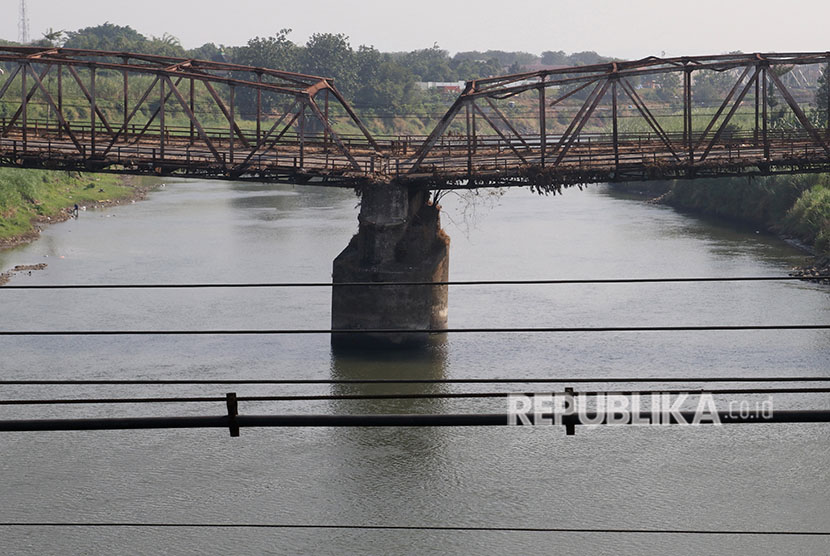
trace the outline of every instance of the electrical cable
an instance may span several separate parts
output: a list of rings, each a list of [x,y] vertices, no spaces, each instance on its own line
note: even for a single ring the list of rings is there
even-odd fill
[[[539,396],[563,393],[541,392],[468,392],[466,393],[400,394],[363,394],[317,395],[251,396],[237,396],[238,402],[284,402],[307,401],[351,401],[459,399],[490,399],[507,398],[514,395]],[[135,404],[192,403],[209,403],[226,402],[226,397],[157,397],[153,398],[93,398],[71,399],[0,399],[0,406],[47,405],[112,405]],[[668,395],[695,394],[726,395],[819,394],[830,393],[830,388],[787,388],[765,389],[664,389],[640,391],[623,390],[615,391],[576,391],[572,395],[593,396],[620,396],[639,395],[646,396],[654,394]]]
[[[509,285],[579,285],[602,284],[671,283],[749,282],[778,281],[799,281],[830,280],[830,274],[816,276],[753,276],[707,277],[621,278],[599,279],[546,279],[524,280],[461,280],[439,281],[408,281],[390,282],[386,281],[368,282],[282,282],[226,283],[118,284],[62,284],[10,285],[0,286],[0,292],[7,290],[72,290],[95,289],[195,289],[218,288],[274,288],[371,287],[394,286],[486,286]]]
[[[459,334],[470,333],[474,334],[531,333],[586,333],[671,332],[746,331],[818,330],[830,330],[830,324],[790,324],[788,325],[711,325],[689,326],[630,326],[576,327],[508,327],[472,328],[438,328],[416,329],[401,328],[379,329],[227,329],[205,330],[27,330],[19,331],[1,330],[0,336],[186,336],[224,335],[229,336],[252,335],[319,335],[326,334],[360,336],[367,335]]]
[[[634,534],[639,535],[719,535],[744,536],[830,536],[830,532],[820,531],[794,530],[779,531],[742,529],[668,529],[646,528],[585,528],[563,527],[522,527],[500,526],[436,526],[390,525],[326,524],[237,523],[183,523],[161,522],[0,522],[0,527],[7,528],[21,527],[32,528],[151,528],[238,529],[307,529],[399,531],[489,532],[528,533]]]
[[[0,380],[0,386],[40,386],[63,385],[71,386],[90,385],[106,386],[139,385],[163,386],[176,385],[374,385],[425,384],[571,384],[588,383],[592,384],[683,383],[697,384],[706,383],[744,383],[748,382],[775,383],[830,382],[830,376],[762,377],[620,377],[514,378],[398,379],[111,379],[107,380],[93,379],[8,379]]]

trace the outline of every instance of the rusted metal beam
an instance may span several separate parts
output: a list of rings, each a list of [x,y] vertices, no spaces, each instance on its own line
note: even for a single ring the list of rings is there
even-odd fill
[[[70,73],[77,83],[90,104],[94,104],[93,100],[93,96],[83,82],[80,76],[74,66],[70,65],[68,67]],[[99,117],[109,133],[114,133],[106,117],[96,106],[95,111],[98,117]],[[95,66],[89,68],[94,76]]]
[[[129,124],[151,93],[160,80],[160,76],[156,76],[134,107],[119,129],[114,135],[107,147],[103,152],[103,156],[106,156],[122,134],[126,134]]]
[[[26,91],[27,87],[26,79],[27,73],[26,69],[28,69],[29,65],[27,61],[22,75],[21,84],[21,108],[23,124],[22,134],[23,148],[25,151],[27,148],[28,120],[28,102],[29,98]]]
[[[374,149],[379,152],[381,149],[371,134],[345,99],[338,90],[327,82],[329,91],[334,95],[337,100],[357,126],[372,147]]]
[[[3,135],[5,137],[12,126],[14,125],[24,112],[24,105],[29,103],[37,90],[37,85],[31,87],[25,97],[25,103],[21,101],[21,104],[9,120],[7,124],[7,128]],[[40,78],[43,79],[49,73],[50,66],[47,66],[41,73]],[[30,63],[26,62],[19,65],[18,67],[30,67]],[[26,71],[24,68],[22,75],[24,80],[26,79]],[[20,99],[24,99],[23,95]]]
[[[361,170],[360,165],[346,146],[332,128],[327,118],[317,105],[314,98],[309,98],[308,105],[314,114],[323,125],[327,135],[331,137],[343,155],[348,159],[354,170],[359,171]]]
[[[648,108],[636,92],[631,84],[624,78],[619,81],[623,89],[632,101],[645,120],[663,142],[677,161],[680,162],[681,160],[667,135],[652,114]]]
[[[267,142],[271,135],[290,113],[294,112],[295,108],[297,108],[300,101],[295,99],[294,103],[289,110],[284,113],[271,127],[267,133],[259,140],[257,144],[248,154],[242,163],[236,167],[234,171],[237,173],[237,177],[249,166],[249,162],[262,146]]]
[[[830,156],[830,146],[826,143],[813,125],[806,116],[789,91],[774,72],[770,72],[770,76],[773,82],[779,90],[803,127],[809,134],[816,144],[822,147],[825,152]]]
[[[256,114],[256,133],[257,143],[259,143],[261,139],[261,130],[262,108],[262,89],[258,87],[257,91]],[[263,78],[263,76],[261,72],[257,72],[257,76],[258,81],[261,85]]]
[[[214,101],[229,123],[246,148],[250,148],[250,144],[245,137],[242,131],[237,124],[223,101],[211,84],[207,81],[202,81],[203,84],[214,100]]]
[[[699,162],[703,162],[717,142],[734,114],[740,106],[745,96],[754,83],[750,80],[743,88],[729,112],[700,158]]]
[[[769,137],[767,134],[769,124],[769,120],[767,112],[767,72],[770,70],[764,65],[761,69],[761,73],[763,76],[761,83],[761,88],[763,97],[762,116],[764,123],[764,127],[762,132],[764,143],[764,160],[769,160]]]
[[[150,128],[155,120],[159,115],[161,108],[160,104],[153,112],[150,117],[144,125],[140,132],[132,138],[134,144],[138,144]],[[184,78],[182,77],[178,77],[175,83],[177,87]],[[170,91],[166,93],[165,103],[173,93]],[[158,81],[159,84],[162,81]]]
[[[416,173],[423,161],[437,141],[443,134],[455,118],[461,108],[467,101],[463,94],[455,100],[453,104],[436,126],[416,153],[413,163],[408,173]]]
[[[559,97],[552,101],[548,106],[553,107],[570,97],[576,94],[589,86],[599,80],[598,78],[587,81],[578,87]]]
[[[4,83],[2,87],[0,87],[0,99],[2,99],[6,92],[9,88],[14,80],[21,71],[22,65],[18,64],[15,69],[8,77]]]
[[[479,106],[473,103],[474,108],[485,120],[514,153],[524,164],[528,163],[527,159],[518,151],[511,140],[500,130],[498,128],[482,110]]]
[[[542,85],[537,92],[539,97],[538,102],[539,121],[540,139],[540,164],[543,168],[545,165],[545,161],[547,142],[546,106],[545,101],[545,89],[544,84],[545,78],[543,75],[542,80]]]
[[[509,120],[498,107],[491,98],[484,97],[490,108],[501,120],[508,128],[519,140],[526,149],[530,149],[530,147],[523,137],[515,128]],[[495,128],[492,123],[490,125]]]
[[[179,102],[186,114],[198,131],[199,135],[205,143],[219,164],[225,167],[225,161],[212,142],[193,112],[190,110],[186,101],[177,87],[167,75],[162,75],[161,77],[168,86],[173,94]]]
[[[614,150],[614,157],[615,177],[619,170],[620,164],[619,145],[618,122],[618,109],[617,94],[618,80],[614,79],[612,82],[612,127]]]
[[[231,84],[229,94],[229,163],[232,167],[234,164],[234,147],[235,139],[234,135],[235,131],[235,87]]]
[[[159,103],[160,101],[159,110],[159,148],[160,158],[163,160],[165,156],[165,118],[166,112],[165,107],[166,103],[165,88],[165,84],[164,80],[159,80]]]
[[[578,125],[571,135],[567,143],[558,154],[553,166],[558,166],[564,158],[584,126],[587,122],[606,93],[611,80],[606,80],[602,85],[602,87],[599,92],[595,97],[590,107],[583,116]]]
[[[467,102],[465,106],[466,134],[467,156],[467,170],[468,178],[472,179],[472,154],[471,131],[471,117],[470,119],[471,107],[470,109],[471,102]]]
[[[743,81],[749,73],[752,68],[748,65],[731,88],[729,92],[704,130],[695,146],[695,150],[699,148],[701,144],[705,141],[707,136],[726,108],[727,107]],[[755,73],[751,79],[756,79],[758,74],[757,67]]]
[[[570,136],[581,120],[596,96],[602,88],[605,82],[599,82],[590,93],[571,122],[566,130],[561,136],[557,144],[553,150],[553,155],[563,149],[570,137]]]
[[[62,113],[55,104],[53,98],[37,74],[31,66],[27,67],[35,81],[36,85],[41,91],[45,99],[49,105],[55,112],[60,124],[64,127],[79,153],[83,153],[84,149],[72,131],[68,123],[65,119]]]

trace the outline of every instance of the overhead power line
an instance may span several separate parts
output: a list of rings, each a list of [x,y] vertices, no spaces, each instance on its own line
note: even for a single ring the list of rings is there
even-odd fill
[[[822,531],[794,530],[710,529],[628,528],[595,528],[547,527],[476,526],[378,525],[344,524],[291,524],[269,523],[230,523],[226,522],[202,523],[146,522],[0,522],[0,527],[7,528],[178,528],[205,529],[315,529],[377,531],[494,532],[521,533],[566,533],[599,534],[654,535],[720,535],[743,536],[830,536],[830,532]]]
[[[602,284],[673,283],[747,282],[803,281],[830,280],[830,275],[816,276],[751,276],[697,277],[615,278],[601,279],[589,278],[581,279],[479,280],[421,281],[403,281],[391,282],[387,281],[365,282],[263,282],[241,283],[181,283],[159,284],[60,284],[8,285],[0,287],[0,292],[7,290],[73,290],[96,289],[202,289],[215,288],[219,289],[246,288],[302,288],[357,287],[424,286],[486,286],[509,285],[579,285]]]
[[[0,386],[98,385],[102,386],[129,385],[151,385],[158,386],[181,385],[373,385],[422,384],[568,384],[572,383],[611,384],[627,383],[636,384],[686,383],[693,384],[718,383],[779,383],[830,382],[830,376],[760,377],[698,377],[556,377],[479,378],[429,379],[422,378],[372,379],[111,379],[107,380],[95,379],[8,379],[0,380]]]
[[[414,329],[404,328],[376,329],[228,329],[206,330],[30,330],[18,331],[10,330],[0,331],[0,336],[180,336],[228,335],[232,336],[245,335],[320,335],[324,334],[365,335],[457,334],[462,333],[484,334],[495,333],[602,333],[645,332],[664,332],[743,331],[820,330],[830,330],[830,324],[787,324],[783,325],[711,325],[689,326],[626,326],[582,327],[501,327],[479,328],[445,328]]]
[[[423,393],[417,394],[364,394],[312,395],[252,396],[237,396],[238,402],[286,402],[309,401],[366,401],[399,400],[468,399],[497,399],[517,395],[535,396],[552,394],[549,392],[527,392],[516,391],[512,392]],[[185,403],[211,403],[226,402],[226,397],[204,396],[200,397],[161,397],[127,398],[35,399],[0,399],[0,406],[63,405],[123,405]],[[654,394],[690,394],[701,393],[717,395],[823,394],[830,393],[830,388],[731,388],[701,389],[697,388],[677,389],[597,391],[581,391],[573,393],[585,396],[634,395],[648,396]]]

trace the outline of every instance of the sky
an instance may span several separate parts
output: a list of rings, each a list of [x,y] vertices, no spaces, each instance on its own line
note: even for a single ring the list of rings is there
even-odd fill
[[[130,26],[146,36],[175,35],[187,49],[211,42],[232,46],[242,45],[254,36],[274,36],[282,27],[294,30],[288,38],[302,45],[313,32],[345,33],[353,46],[371,45],[382,51],[406,51],[438,45],[452,53],[469,50],[520,50],[538,54],[546,50],[573,52],[592,50],[604,55],[632,59],[664,54],[671,56],[726,53],[731,51],[762,52],[830,51],[830,0],[697,0],[680,2],[666,0],[412,0],[403,2],[390,0],[27,0],[31,38],[40,38],[47,28],[73,30],[106,22]],[[0,0],[0,38],[17,40],[19,0]]]

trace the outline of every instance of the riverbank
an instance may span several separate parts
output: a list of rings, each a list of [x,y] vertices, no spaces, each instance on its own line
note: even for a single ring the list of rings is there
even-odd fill
[[[10,249],[30,242],[38,238],[42,229],[47,225],[64,221],[72,217],[75,205],[81,210],[100,208],[133,202],[144,198],[151,187],[140,178],[107,174],[83,174],[75,172],[32,170],[9,168],[0,168],[0,250]]]
[[[650,199],[654,202],[668,205],[680,210],[708,216],[714,216],[742,225],[749,225],[773,233],[810,252],[815,257],[796,270],[799,275],[830,275],[830,174],[816,175],[773,176],[749,179],[741,178],[685,180],[614,184],[615,189]]]

